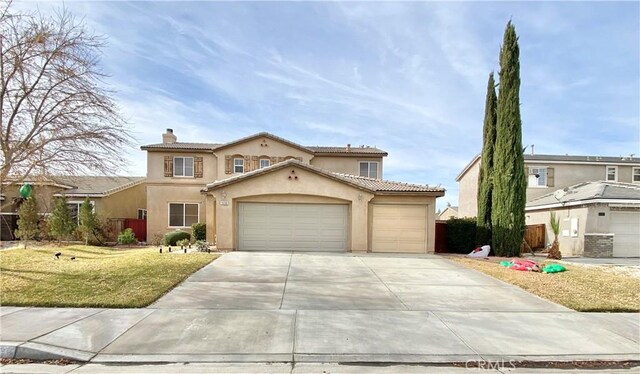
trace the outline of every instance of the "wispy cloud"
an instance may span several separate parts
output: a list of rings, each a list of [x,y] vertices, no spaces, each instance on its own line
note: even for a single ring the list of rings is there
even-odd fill
[[[635,3],[547,2],[442,3],[424,2],[341,3],[151,2],[67,2],[64,6],[85,19],[90,28],[108,36],[109,47],[104,51],[103,64],[121,107],[140,143],[157,143],[164,129],[171,126],[182,141],[227,141],[259,131],[270,131],[299,143],[324,145],[355,144],[375,145],[389,152],[385,165],[385,178],[420,183],[443,184],[448,194],[438,204],[457,203],[458,188],[454,177],[480,149],[486,80],[490,71],[498,71],[498,53],[506,20],[513,19],[521,39],[521,95],[524,144],[536,144],[537,152],[610,155],[640,153],[639,5]],[[146,172],[145,153],[135,150],[131,152],[131,174]],[[19,6],[47,11],[62,3],[21,2]]]

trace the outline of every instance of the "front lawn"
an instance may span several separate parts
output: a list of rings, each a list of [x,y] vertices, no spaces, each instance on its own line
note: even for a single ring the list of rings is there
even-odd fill
[[[166,253],[160,254],[156,248],[138,248],[126,249],[75,245],[77,246],[24,248],[0,251],[0,305],[7,306],[76,307],[96,307],[129,308],[147,306],[185,279],[194,272],[215,259],[218,255],[203,253]],[[63,253],[59,260],[53,259],[56,252]]]
[[[640,312],[640,278],[615,273],[595,267],[585,267],[561,264],[567,268],[566,272],[551,274],[517,271],[500,266],[495,260],[472,259],[465,257],[459,257],[451,256],[450,259],[506,282],[520,287],[534,294],[577,311],[588,312]],[[541,263],[549,263],[553,261],[544,261]]]

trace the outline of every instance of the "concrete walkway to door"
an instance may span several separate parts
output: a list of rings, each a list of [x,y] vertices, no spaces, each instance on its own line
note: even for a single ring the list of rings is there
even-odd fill
[[[353,254],[232,252],[202,269],[148,308],[135,310],[2,308],[2,347],[4,356],[68,357],[94,362],[378,362],[408,363],[464,362],[468,360],[636,360],[640,359],[639,314],[588,314],[575,312],[437,256]]]

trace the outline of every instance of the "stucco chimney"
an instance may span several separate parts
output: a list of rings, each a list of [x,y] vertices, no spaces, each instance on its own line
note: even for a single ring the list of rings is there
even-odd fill
[[[347,152],[349,152],[351,151],[351,144],[347,144],[347,148],[346,146]]]
[[[164,144],[176,143],[177,139],[176,135],[173,134],[173,129],[167,128],[166,131],[166,133],[162,134],[162,139]]]

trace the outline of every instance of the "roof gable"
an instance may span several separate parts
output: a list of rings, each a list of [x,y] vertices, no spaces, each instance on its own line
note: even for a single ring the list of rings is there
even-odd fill
[[[218,151],[227,148],[243,143],[262,138],[268,138],[272,140],[300,150],[309,154],[313,154],[313,151],[303,146],[293,142],[266,132],[262,132],[242,138],[226,143],[222,144],[217,147],[213,148],[214,151]]]

